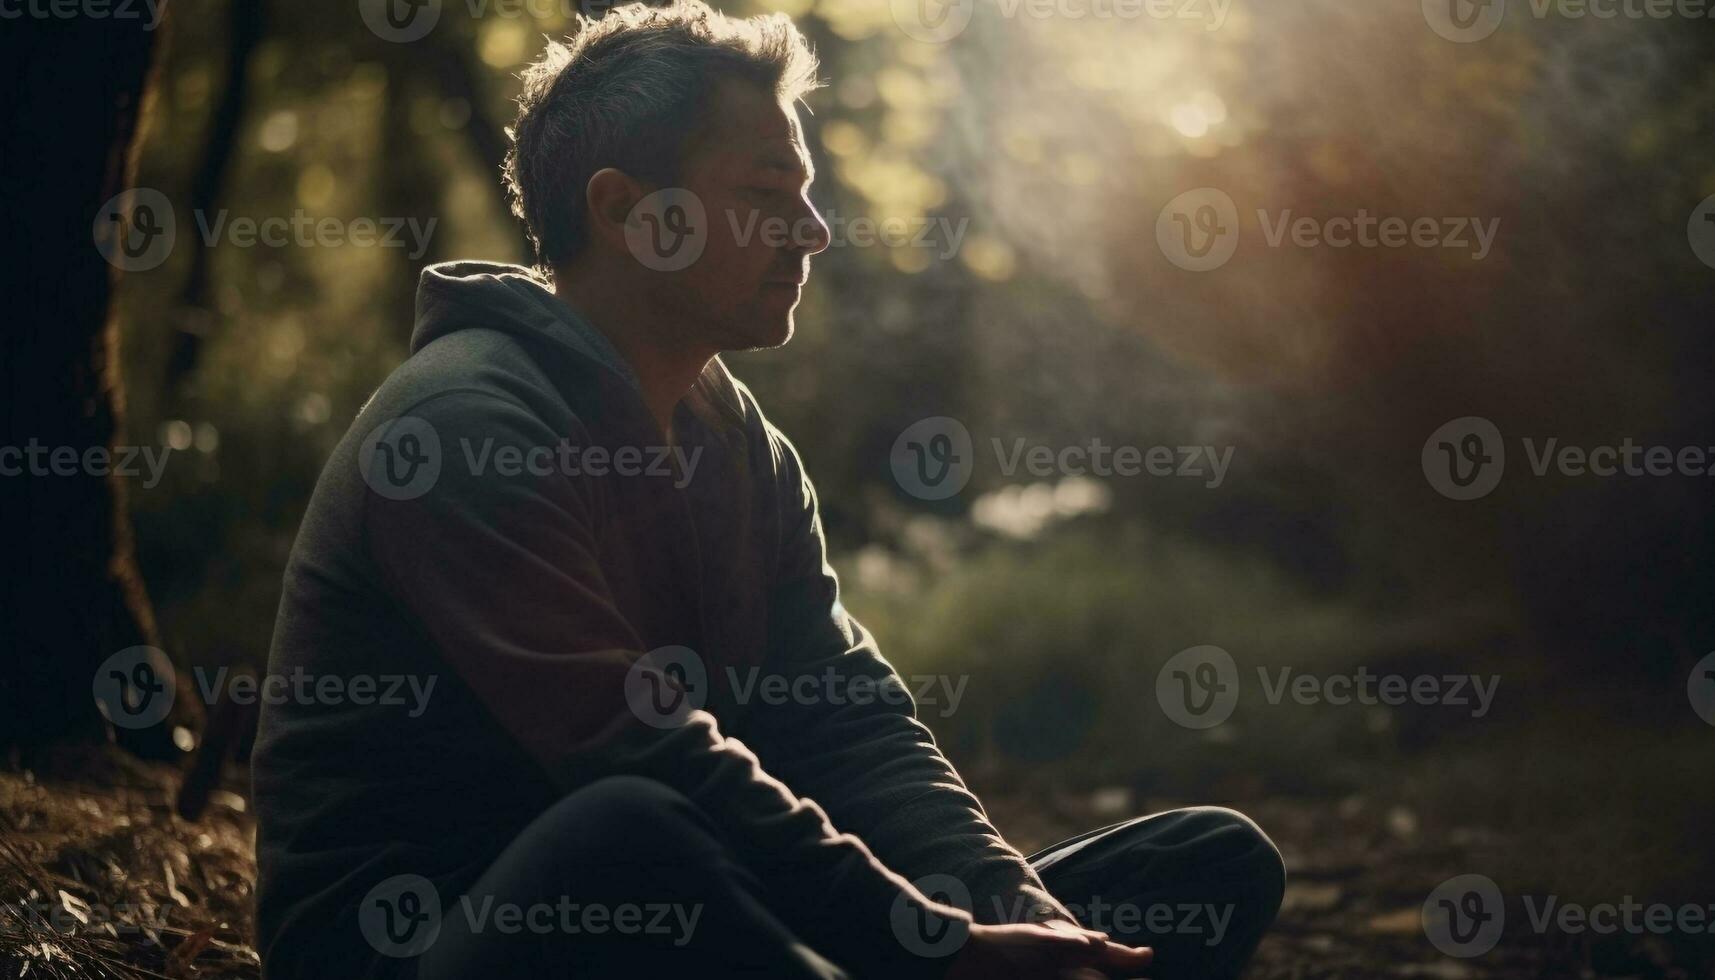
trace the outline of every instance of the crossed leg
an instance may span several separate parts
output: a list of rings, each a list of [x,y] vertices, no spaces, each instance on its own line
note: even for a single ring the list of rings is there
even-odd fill
[[[734,856],[701,810],[678,792],[650,779],[615,776],[568,795],[531,824],[463,895],[448,903],[439,935],[415,964],[417,980],[453,980],[457,978],[694,976],[835,980],[851,976],[802,942],[768,903],[766,889]],[[1195,808],[1142,817],[1074,837],[1030,857],[1048,889],[1087,924],[1129,944],[1154,946],[1156,980],[1224,980],[1238,974],[1273,918],[1284,888],[1284,873],[1277,849],[1253,822],[1229,809]],[[501,908],[542,910],[539,917],[501,926]]]
[[[1232,810],[1200,806],[1141,817],[1082,834],[1038,852],[1029,859],[1050,892],[1089,926],[1129,945],[1148,945],[1156,950],[1151,980],[1226,980],[1239,974],[1279,909],[1286,873],[1277,848],[1253,821]]]

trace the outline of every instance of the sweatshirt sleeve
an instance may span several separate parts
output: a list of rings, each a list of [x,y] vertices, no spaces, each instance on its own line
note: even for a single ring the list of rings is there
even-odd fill
[[[836,576],[827,561],[815,492],[792,445],[770,428],[781,502],[780,561],[770,600],[768,669],[792,678],[817,677],[810,689],[848,692],[841,696],[758,704],[746,721],[746,731],[764,764],[796,792],[820,803],[839,830],[859,836],[888,867],[916,881],[930,875],[951,875],[969,890],[975,922],[1077,920],[1049,894],[1024,857],[1004,840],[917,715],[907,686],[863,628],[840,604]]]
[[[912,955],[895,937],[891,917],[898,902],[912,903],[928,921],[969,922],[965,912],[930,900],[879,862],[859,839],[835,832],[822,810],[767,773],[746,745],[723,734],[708,712],[693,711],[676,727],[656,728],[629,710],[624,689],[628,672],[643,654],[639,637],[611,599],[598,558],[588,479],[561,474],[504,476],[493,461],[559,443],[561,436],[522,406],[494,393],[463,391],[440,394],[413,407],[404,426],[419,436],[410,452],[440,465],[427,491],[404,500],[366,489],[364,536],[383,588],[420,627],[437,655],[566,792],[607,775],[644,775],[677,789],[702,808],[786,911],[782,917],[819,951],[843,965],[905,977],[935,977],[944,972],[948,961]]]

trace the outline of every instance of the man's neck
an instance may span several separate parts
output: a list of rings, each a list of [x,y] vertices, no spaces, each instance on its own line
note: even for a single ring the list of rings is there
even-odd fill
[[[554,277],[554,294],[605,335],[632,369],[639,383],[645,404],[666,438],[672,439],[672,418],[677,404],[689,391],[717,351],[688,346],[681,338],[674,336],[673,324],[660,310],[649,305],[647,289],[615,288],[623,280],[594,269],[569,267],[559,270]]]

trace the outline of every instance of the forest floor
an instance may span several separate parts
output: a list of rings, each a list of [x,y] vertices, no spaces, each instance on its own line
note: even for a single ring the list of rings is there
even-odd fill
[[[35,772],[12,767],[0,771],[0,968],[11,977],[257,977],[258,960],[250,944],[254,873],[253,818],[242,795],[218,790],[201,820],[187,823],[173,809],[176,772],[106,751],[60,753]],[[1441,954],[1427,940],[1419,917],[1425,899],[1437,884],[1521,843],[1491,829],[1464,826],[1428,832],[1412,809],[1383,797],[1350,795],[1340,798],[1270,798],[1242,806],[1281,844],[1291,879],[1282,913],[1248,975],[1259,980],[1322,978],[1418,978],[1456,980],[1521,977],[1707,977],[1669,964],[1675,952],[1648,939],[1599,944],[1512,937],[1481,957],[1458,959]],[[1073,833],[1167,805],[1114,788],[1089,793],[984,791],[992,816],[1010,840],[1027,853]]]

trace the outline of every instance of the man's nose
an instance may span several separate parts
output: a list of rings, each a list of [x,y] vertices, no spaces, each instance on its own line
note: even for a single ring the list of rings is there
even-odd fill
[[[803,199],[799,215],[794,219],[792,241],[794,247],[802,250],[805,254],[814,255],[826,250],[831,245],[831,233],[828,226],[813,204]]]

